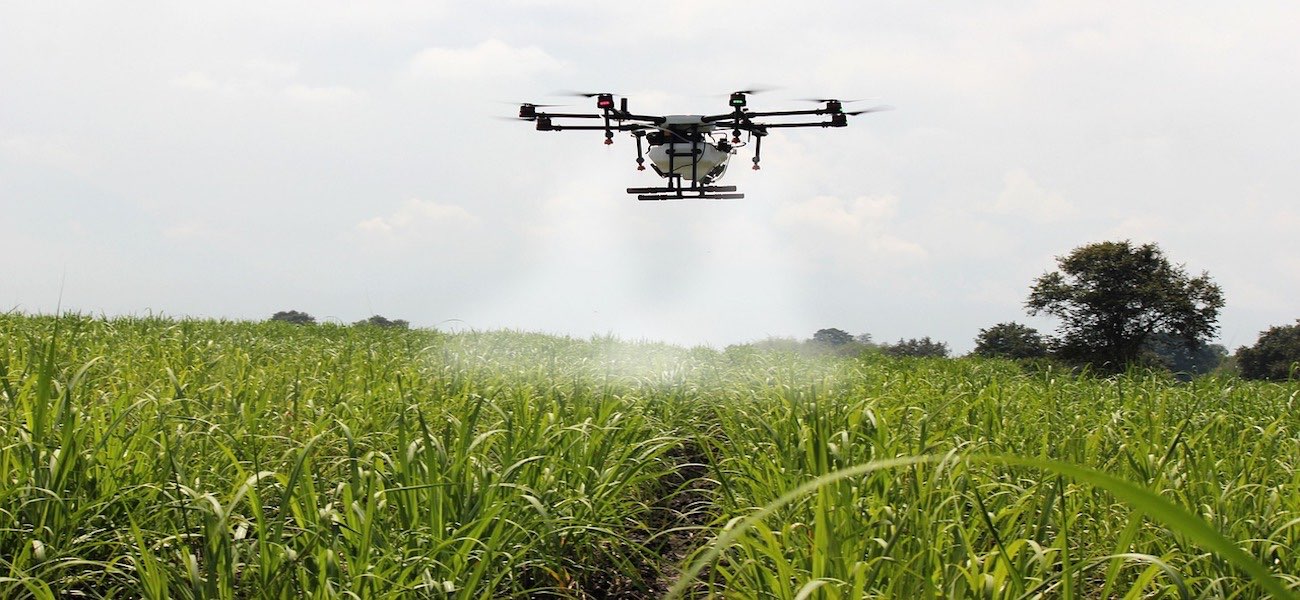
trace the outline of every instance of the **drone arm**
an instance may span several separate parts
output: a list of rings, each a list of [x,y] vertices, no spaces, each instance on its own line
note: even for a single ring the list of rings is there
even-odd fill
[[[714,123],[719,127],[752,132],[762,132],[770,128],[793,128],[816,127],[847,127],[847,117],[842,114],[832,114],[829,121],[794,122],[780,123],[756,123],[747,120],[742,122],[720,122]]]
[[[551,113],[538,111],[531,117],[527,117],[528,119],[537,118],[549,118],[553,119],[562,118],[585,119],[609,119],[619,121],[638,121],[653,124],[661,124],[665,122],[667,118],[661,116],[641,115],[620,112],[611,110],[603,114],[565,113]]]
[[[764,124],[763,128],[790,128],[813,127],[847,127],[847,117],[842,114],[833,114],[830,121],[797,122],[793,123],[784,123]]]
[[[757,117],[786,116],[836,114],[840,110],[831,110],[824,108],[815,109],[787,111],[774,111],[752,112],[745,113],[746,117],[752,118]]]
[[[730,119],[736,122],[743,122],[758,117],[815,115],[836,114],[841,111],[824,108],[815,109],[786,111],[774,111],[746,112],[736,111],[729,113],[705,116],[701,120],[706,123],[713,123]]]
[[[605,115],[595,114],[567,113],[554,113],[536,112],[534,118],[564,118],[587,119],[603,119]]]
[[[564,125],[546,124],[545,126],[539,121],[538,129],[548,131],[582,130],[615,131],[626,131],[630,132],[643,131],[649,127],[645,125],[612,125],[607,128],[602,125]]]
[[[705,123],[711,123],[727,119],[734,119],[738,122],[744,120],[746,120],[750,113],[746,113],[738,110],[729,113],[714,115],[702,116],[701,121]]]
[[[661,116],[639,115],[628,113],[615,113],[610,116],[618,121],[642,121],[653,124],[662,124],[666,122],[666,118]]]

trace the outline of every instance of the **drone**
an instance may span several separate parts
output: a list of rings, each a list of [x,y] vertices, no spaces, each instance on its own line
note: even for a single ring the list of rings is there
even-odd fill
[[[647,155],[653,170],[668,182],[664,187],[627,187],[627,193],[637,195],[638,200],[649,201],[689,199],[742,199],[744,194],[736,192],[738,187],[715,185],[726,172],[729,160],[739,149],[753,144],[752,170],[759,170],[762,140],[773,128],[846,127],[850,116],[891,109],[885,105],[856,111],[843,111],[843,105],[849,102],[831,98],[809,99],[824,106],[809,110],[752,111],[747,108],[749,96],[759,90],[740,90],[729,94],[729,112],[712,115],[643,115],[630,112],[626,96],[617,99],[614,93],[575,93],[580,97],[595,98],[598,113],[546,112],[542,110],[556,105],[522,103],[517,118],[535,123],[537,131],[603,130],[606,145],[611,145],[616,132],[628,132],[635,138],[637,146],[636,170],[644,172]],[[760,122],[755,119],[777,118],[776,122]]]

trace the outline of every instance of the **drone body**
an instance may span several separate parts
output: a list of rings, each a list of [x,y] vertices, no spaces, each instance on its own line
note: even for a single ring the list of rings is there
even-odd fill
[[[730,158],[737,150],[725,141],[713,142],[708,140],[716,129],[715,125],[703,122],[704,115],[669,115],[664,118],[663,129],[659,135],[652,132],[646,136],[650,146],[647,155],[654,169],[661,177],[685,179],[705,186],[720,179],[725,172]]]
[[[520,107],[519,118],[535,122],[538,131],[604,130],[606,144],[612,144],[615,132],[630,132],[637,141],[637,170],[644,170],[647,155],[654,171],[668,182],[665,187],[627,188],[641,200],[700,199],[739,199],[745,196],[736,192],[736,186],[713,186],[725,173],[730,159],[739,149],[752,143],[754,147],[753,170],[759,169],[762,138],[773,128],[818,127],[846,127],[848,116],[888,109],[883,107],[851,112],[843,112],[841,100],[817,99],[824,107],[807,110],[753,112],[747,109],[747,95],[754,92],[746,90],[732,93],[729,100],[730,112],[713,115],[638,115],[629,111],[627,98],[622,98],[616,107],[613,93],[580,94],[596,98],[599,114],[548,113],[537,110],[545,105],[525,103]],[[758,122],[759,118],[806,118],[811,116],[826,117],[830,120]],[[598,119],[600,124],[586,124],[588,119]]]

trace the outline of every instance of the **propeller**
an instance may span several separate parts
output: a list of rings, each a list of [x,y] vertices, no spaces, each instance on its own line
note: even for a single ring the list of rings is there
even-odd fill
[[[608,110],[617,110],[615,98],[618,94],[611,92],[591,92],[570,91],[566,92],[557,92],[556,95],[564,95],[588,98],[596,98],[596,104],[598,109]],[[622,105],[626,107],[627,101],[627,97],[622,98]]]
[[[859,102],[867,100],[875,100],[880,98],[873,97],[868,98],[854,99],[846,100],[842,100],[834,98],[803,98],[797,99],[797,101],[819,103],[837,102],[844,104]]]
[[[867,113],[893,110],[894,106],[882,105],[862,110],[846,112],[843,112],[843,114],[851,116]]]
[[[538,108],[554,107],[564,105],[542,104],[522,103],[519,108],[518,117],[525,120],[532,120],[538,116],[536,113]]]
[[[499,104],[517,106],[527,105],[539,108],[548,107],[557,107],[570,106],[566,104],[544,104],[532,102],[516,102],[510,101],[498,100],[493,103]]]
[[[590,92],[567,90],[560,90],[551,95],[558,96],[565,96],[589,98],[594,98],[603,95],[621,96],[621,94],[614,92]]]
[[[734,91],[728,94],[728,103],[734,110],[738,112],[742,111],[747,104],[747,96],[768,91],[775,88],[761,87],[754,87],[753,89],[739,90]]]
[[[734,94],[742,94],[746,95],[759,94],[775,91],[782,88],[770,86],[756,86],[751,89],[744,89],[731,91],[723,93],[712,93],[692,95],[691,98],[723,98],[728,97]]]

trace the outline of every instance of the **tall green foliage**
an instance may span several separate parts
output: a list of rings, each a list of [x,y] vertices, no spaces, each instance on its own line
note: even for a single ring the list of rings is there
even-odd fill
[[[0,492],[0,597],[287,598],[662,597],[686,567],[699,566],[698,576],[677,587],[688,596],[741,598],[982,597],[1288,597],[1279,587],[1300,585],[1300,474],[1294,449],[1300,441],[1299,385],[1206,378],[1184,386],[1137,372],[1105,380],[1042,369],[1031,374],[1001,360],[897,360],[874,353],[848,358],[732,347],[725,352],[513,333],[442,334],[415,329],[34,316],[0,315]]]

